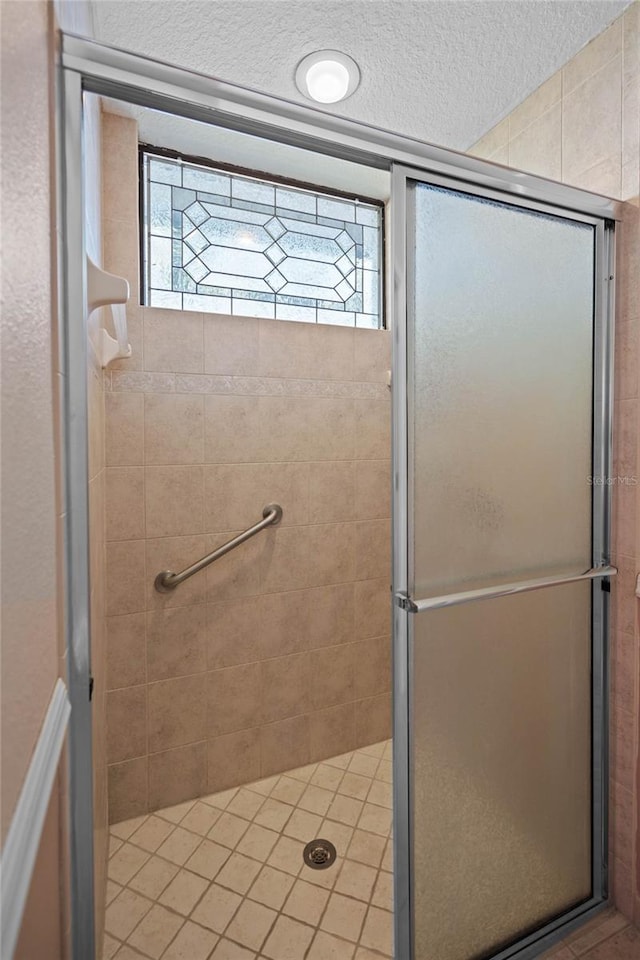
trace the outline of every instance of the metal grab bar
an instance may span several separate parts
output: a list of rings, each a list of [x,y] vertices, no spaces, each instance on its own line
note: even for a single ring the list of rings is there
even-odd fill
[[[502,597],[527,592],[558,585],[615,576],[618,572],[616,567],[608,565],[592,568],[581,574],[557,577],[547,577],[515,582],[493,587],[488,587],[415,601],[403,593],[398,593],[395,600],[401,608],[411,613],[420,613],[424,611],[454,606],[478,600]]]
[[[179,573],[168,571],[162,571],[156,577],[154,583],[157,592],[166,593],[170,592],[183,582],[235,548],[250,539],[268,526],[278,524],[282,518],[283,512],[282,508],[279,504],[273,503],[263,507],[263,519]]]

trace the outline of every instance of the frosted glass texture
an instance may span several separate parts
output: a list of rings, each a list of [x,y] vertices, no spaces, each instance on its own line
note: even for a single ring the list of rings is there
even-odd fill
[[[414,617],[413,701],[414,855],[415,960],[468,960],[486,957],[588,898],[591,891],[590,585],[584,583],[428,612]]]
[[[374,328],[382,327],[381,277],[382,206],[354,199],[339,198],[204,167],[179,159],[160,158],[148,152],[143,153],[145,303],[153,306]]]
[[[592,379],[594,228],[584,224],[417,183],[407,197],[416,235],[409,239],[409,351],[412,422],[410,433],[412,512],[410,547],[411,594],[420,598],[563,572],[582,572],[591,566]],[[413,877],[416,960],[467,960],[488,957],[591,895],[591,585],[576,584],[416,614],[411,617],[411,754],[413,822]]]
[[[415,303],[411,328],[415,361],[414,427],[415,595],[426,596],[501,580],[588,568],[591,564],[592,355],[594,227],[424,185],[415,186]]]

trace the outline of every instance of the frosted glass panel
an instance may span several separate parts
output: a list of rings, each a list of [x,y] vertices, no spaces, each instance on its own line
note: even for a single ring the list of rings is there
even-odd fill
[[[594,227],[420,184],[415,186],[415,305],[411,327],[415,360],[414,400],[415,590],[419,597],[490,580],[590,567],[592,334]]]
[[[416,960],[465,960],[487,956],[589,896],[591,887],[590,688],[590,586],[583,583],[425,613],[413,618],[415,637],[413,675],[414,876]]]
[[[411,496],[409,551],[414,599],[558,573],[577,573],[591,567],[592,380],[594,229],[588,225],[417,183],[408,190],[416,237],[409,239],[408,346],[412,419],[410,428]],[[411,743],[415,960],[476,960],[490,956],[591,896],[591,586],[583,583],[421,613],[411,617]]]

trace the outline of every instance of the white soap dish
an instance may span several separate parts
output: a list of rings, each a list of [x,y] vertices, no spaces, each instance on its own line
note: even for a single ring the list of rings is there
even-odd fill
[[[129,298],[129,285],[126,279],[113,275],[100,268],[87,256],[87,297],[89,314],[99,307],[111,306],[115,338],[103,327],[99,332],[98,343],[95,345],[103,368],[116,359],[131,357],[132,351],[128,339],[126,312],[125,305]]]

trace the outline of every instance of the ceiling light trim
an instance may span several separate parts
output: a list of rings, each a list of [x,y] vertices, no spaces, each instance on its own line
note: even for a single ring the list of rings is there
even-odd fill
[[[359,66],[353,58],[339,51],[325,49],[307,55],[298,63],[295,73],[295,80],[297,88],[307,99],[327,105],[344,101],[352,95],[360,85],[361,73]],[[327,70],[322,73],[322,67],[326,64]]]

